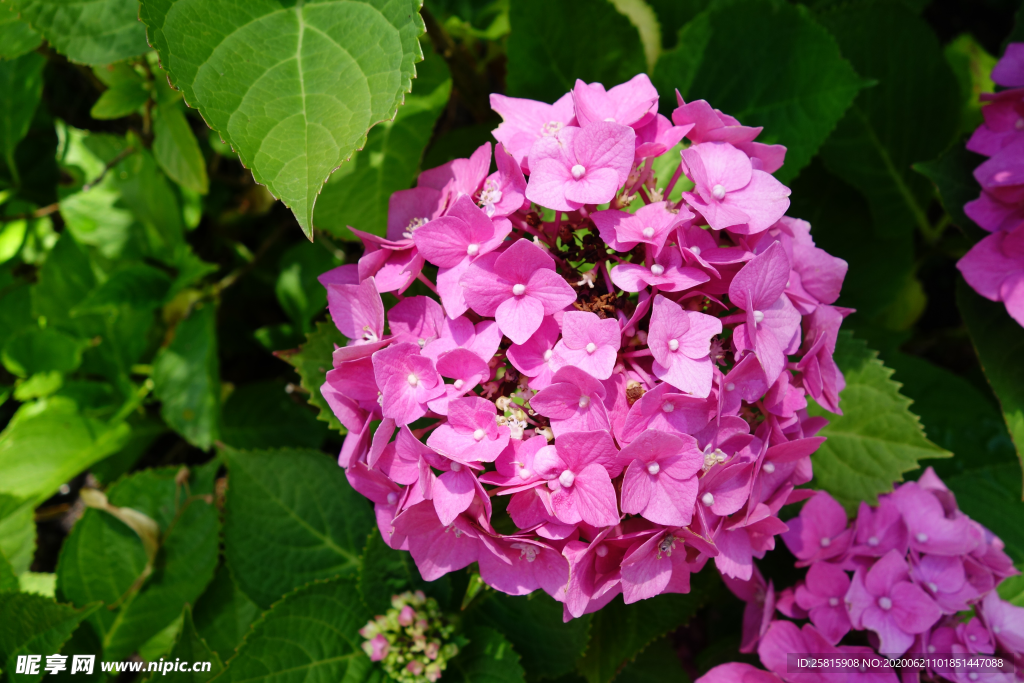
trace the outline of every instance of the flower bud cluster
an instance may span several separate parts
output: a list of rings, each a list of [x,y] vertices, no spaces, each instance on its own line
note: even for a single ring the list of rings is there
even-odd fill
[[[700,680],[706,683],[746,680],[745,673],[757,672],[751,680],[769,682],[832,680],[828,675],[805,671],[795,674],[787,666],[787,653],[814,653],[818,657],[866,655],[934,662],[934,666],[918,669],[903,667],[903,680],[945,680],[967,683],[978,680],[1013,683],[1024,662],[1024,609],[1003,601],[995,589],[1003,579],[1018,574],[1000,539],[959,510],[954,496],[929,467],[917,482],[904,483],[891,494],[880,496],[876,508],[862,502],[854,523],[848,524],[844,509],[824,491],[810,499],[782,537],[800,566],[810,567],[800,584],[777,593],[758,572],[747,582],[725,579],[732,592],[747,602],[741,651],[757,653],[772,675],[741,663],[718,666]],[[997,655],[1010,665],[1003,672],[981,671],[966,664],[972,656]],[[870,672],[870,680],[880,683],[899,683],[894,669],[884,668]],[[800,627],[793,621],[777,618],[776,611],[794,621],[809,621]]]
[[[671,120],[658,113],[658,96],[646,75],[609,89],[581,82],[554,104],[491,95],[491,103],[505,121],[495,130],[494,173],[491,145],[420,175],[416,187],[391,196],[386,239],[355,230],[367,249],[362,259],[321,275],[333,321],[350,342],[336,350],[322,393],[348,431],[339,459],[353,487],[374,502],[381,535],[392,548],[409,550],[426,581],[477,562],[484,583],[516,596],[541,589],[563,603],[566,620],[600,608],[621,593],[627,604],[665,592],[688,592],[690,574],[712,559],[721,573],[744,581],[786,525],[776,516],[783,505],[805,499],[810,492],[796,487],[812,479],[810,456],[824,439],[815,435],[827,421],[807,413],[809,398],[835,413],[844,380],[833,359],[839,326],[849,310],[834,306],[848,266],[814,245],[807,222],[786,216],[790,191],[771,175],[783,164],[785,147],[754,142],[760,132],[700,101],[678,103]],[[386,313],[382,294],[397,301]],[[413,284],[430,295],[410,295]]]
[[[444,619],[435,600],[424,595],[421,590],[393,596],[391,609],[367,623],[359,632],[365,641],[361,646],[372,661],[379,661],[392,679],[401,683],[432,683],[440,678],[449,660],[460,652],[455,642],[449,642],[455,628]]]
[[[1003,302],[1008,312],[1019,324],[1024,325],[1024,43],[1011,43],[991,74],[994,82],[1009,89],[993,94],[982,94],[984,122],[974,133],[966,145],[968,149],[989,158],[973,172],[982,189],[981,197],[966,204],[964,210],[979,226],[992,233],[974,246],[957,264],[966,281],[980,294],[989,300]]]

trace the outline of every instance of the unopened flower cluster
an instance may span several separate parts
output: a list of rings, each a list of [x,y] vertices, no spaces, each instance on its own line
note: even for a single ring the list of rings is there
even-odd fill
[[[832,357],[845,309],[834,307],[848,266],[815,246],[807,222],[786,216],[790,191],[771,175],[783,164],[785,148],[754,141],[762,129],[747,127],[703,101],[679,102],[670,119],[658,112],[658,96],[646,75],[609,89],[581,82],[554,104],[492,95],[492,106],[505,120],[493,133],[500,144],[483,146],[470,156],[421,173],[416,186],[391,197],[386,239],[355,230],[367,249],[360,261],[323,274],[332,319],[350,342],[336,350],[322,393],[348,431],[339,460],[354,488],[374,502],[380,531],[391,548],[409,550],[426,581],[477,562],[484,583],[515,596],[541,589],[563,603],[566,620],[598,609],[621,593],[628,604],[666,592],[688,592],[690,575],[713,559],[721,573],[744,581],[786,525],[776,516],[782,506],[808,497],[795,487],[812,479],[810,455],[824,439],[814,436],[827,421],[807,413],[810,398],[835,413],[844,380]],[[433,295],[410,296],[412,285]],[[386,313],[382,295],[397,301]]]
[[[1003,302],[1010,316],[1024,326],[1024,43],[1012,43],[991,73],[994,82],[1009,89],[993,94],[982,94],[984,122],[974,133],[967,144],[967,148],[989,158],[975,169],[974,175],[982,188],[981,196],[965,205],[964,210],[979,226],[992,233],[973,247],[957,264],[967,282],[980,294],[989,300]]]
[[[379,615],[365,625],[359,632],[365,640],[362,647],[372,661],[379,661],[392,679],[401,683],[432,683],[439,680],[449,660],[459,652],[458,646],[450,640],[455,628],[445,620],[435,600],[427,597],[419,591],[392,596],[392,606],[385,615]]]
[[[917,482],[904,483],[891,494],[881,496],[876,508],[862,502],[855,521],[849,525],[843,507],[823,491],[810,499],[782,537],[800,566],[809,568],[802,582],[777,594],[758,572],[746,583],[726,578],[729,588],[746,603],[741,651],[757,652],[767,672],[746,664],[732,663],[714,668],[697,683],[766,683],[843,680],[839,674],[805,670],[795,674],[787,663],[788,653],[814,653],[816,657],[864,655],[867,661],[878,660],[878,654],[907,661],[928,657],[941,665],[926,670],[903,667],[902,681],[937,680],[1002,683],[1024,680],[1024,609],[1003,601],[994,588],[1006,577],[1018,574],[1000,539],[958,509],[955,498],[930,467]],[[899,683],[894,670],[883,664],[848,680]],[[969,664],[983,655],[999,655],[1006,663],[1001,671]],[[776,612],[805,624],[801,627],[789,620],[778,618]],[[943,666],[949,662],[965,663],[962,667]],[[843,640],[870,644],[842,645]]]

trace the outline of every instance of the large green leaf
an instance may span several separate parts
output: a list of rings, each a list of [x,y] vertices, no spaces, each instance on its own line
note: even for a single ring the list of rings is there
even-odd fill
[[[0,59],[13,59],[34,50],[40,45],[42,38],[28,23],[20,20],[12,8],[0,6]]]
[[[10,563],[15,573],[20,574],[28,570],[36,550],[36,530],[33,515],[33,501],[21,499],[0,493],[0,551]]]
[[[73,313],[77,315],[82,313],[102,311],[108,309],[115,309],[122,305],[141,310],[151,310],[159,307],[164,303],[172,285],[171,277],[161,269],[142,263],[132,263],[116,271],[102,284],[74,309]]]
[[[48,324],[66,324],[69,320],[71,310],[88,295],[96,285],[96,278],[87,255],[69,230],[61,235],[48,256],[39,274],[38,284],[31,289],[33,314],[46,318]]]
[[[125,424],[110,425],[82,415],[74,401],[61,397],[53,397],[34,403],[23,404],[0,436],[0,470],[5,474],[0,480],[0,492],[23,498],[45,499],[60,486],[96,462],[116,451],[125,443],[131,429]]]
[[[83,341],[51,328],[49,329],[29,329],[11,338],[4,347],[0,357],[5,368],[14,375],[24,378],[39,372],[51,372],[68,373],[78,368],[82,361]]]
[[[348,226],[382,236],[386,233],[388,202],[393,192],[411,187],[420,169],[420,162],[437,120],[448,101],[451,89],[451,80],[446,65],[441,57],[431,52],[417,68],[417,78],[413,82],[413,89],[393,121],[380,124],[369,132],[365,147],[331,176],[318,201],[314,218],[316,227],[346,239],[355,239]]]
[[[0,551],[0,593],[20,590],[20,584],[11,564],[4,555]]]
[[[834,39],[812,17],[808,9],[776,0],[735,0],[716,4],[680,29],[678,47],[661,56],[654,74],[666,115],[675,105],[675,91],[677,87],[687,100],[705,99],[714,107],[738,118],[745,125],[765,127],[757,141],[787,146],[786,164],[775,174],[785,183],[795,177],[810,161],[865,84],[842,55]]]
[[[160,529],[160,546],[149,577],[142,576],[148,558],[138,535],[109,512],[89,509],[72,531],[62,550],[57,572],[61,593],[77,604],[84,604],[97,600],[119,607],[115,612],[104,608],[89,619],[101,636],[106,656],[112,660],[121,660],[174,621],[186,603],[193,603],[202,593],[213,577],[217,563],[219,532],[218,513],[207,496],[213,491],[211,471],[217,467],[216,463],[193,473],[188,490],[176,484],[177,468],[143,470],[118,482],[107,493],[111,505],[136,510],[156,521]]]
[[[448,663],[448,667],[443,674],[444,680],[458,683],[522,683],[526,680],[518,655],[511,644],[498,631],[485,627],[476,627],[467,634],[471,641]]]
[[[208,664],[209,670],[197,671],[172,671],[168,673],[153,674],[147,680],[158,680],[170,683],[205,683],[220,673],[224,669],[221,660],[199,634],[194,623],[191,609],[187,605],[184,610],[182,627],[173,648],[168,656],[168,661],[177,660],[195,665],[202,664],[204,669]]]
[[[168,424],[194,445],[203,449],[208,449],[219,436],[221,417],[219,362],[217,352],[216,321],[216,307],[210,303],[192,311],[190,316],[178,324],[172,342],[160,352],[154,362],[153,370],[154,394],[162,401],[161,414]]]
[[[81,621],[98,606],[92,605],[82,609],[76,609],[69,605],[59,604],[46,597],[25,593],[9,592],[0,594],[0,639],[0,662],[4,671],[10,672],[13,678],[18,655],[47,655],[57,653]],[[44,659],[36,675],[20,675],[17,679],[20,683],[42,680]]]
[[[1005,550],[1013,560],[1018,569],[1024,569],[1024,527],[1019,522],[1024,516],[1024,503],[1022,499],[1021,466],[1017,463],[1011,462],[967,469],[964,473],[945,479],[945,483],[956,495],[957,503],[962,511],[995,533],[1005,544]]]
[[[95,119],[104,120],[117,119],[134,113],[146,103],[150,97],[149,91],[145,89],[141,82],[130,80],[118,84],[104,91],[90,111],[90,115]]]
[[[928,183],[910,169],[913,163],[933,159],[951,143],[958,130],[960,118],[959,87],[937,39],[926,23],[900,2],[876,2],[841,4],[837,10],[822,12],[818,19],[835,35],[843,54],[862,77],[877,79],[878,84],[861,92],[821,151],[826,167],[862,192],[869,199],[877,236],[928,228],[926,211],[932,192]]]
[[[350,578],[337,578],[332,580],[312,583],[289,594],[256,622],[235,655],[228,663],[221,680],[225,683],[268,681],[280,682],[323,681],[344,681],[348,683],[361,683],[370,677],[373,666],[360,647],[362,639],[358,632],[372,616],[359,598],[354,581]]]
[[[986,377],[999,401],[1009,432],[1024,463],[1024,358],[1021,354],[1024,349],[1024,329],[1010,317],[1002,303],[988,301],[973,291],[961,278],[957,284],[957,306],[966,324]]]
[[[326,322],[318,322],[314,331],[308,335],[305,343],[298,350],[280,351],[275,354],[293,366],[300,377],[300,385],[309,395],[309,403],[319,409],[318,419],[327,422],[332,429],[344,432],[344,428],[333,412],[321,393],[320,388],[326,380],[326,374],[333,368],[332,357],[335,346],[343,346],[346,340],[329,318]]]
[[[845,331],[840,333],[834,358],[846,378],[846,388],[840,393],[840,407],[844,414],[836,417],[813,404],[809,409],[812,414],[827,417],[829,424],[819,432],[828,439],[813,456],[814,474],[814,488],[826,490],[850,512],[854,512],[861,501],[876,502],[878,494],[892,491],[894,482],[902,481],[902,474],[918,468],[921,459],[949,457],[951,454],[927,439],[918,417],[909,410],[912,401],[899,393],[900,384],[891,379],[893,371],[878,360],[877,353]]]
[[[561,0],[555,3],[544,0],[517,0],[511,3],[510,14],[511,31],[508,41],[507,95],[552,102],[572,89],[577,78],[587,82],[601,82],[609,88],[646,71],[646,61],[639,34],[634,26],[606,0]]]
[[[144,28],[138,19],[138,8],[134,3],[117,0],[88,0],[84,2],[68,2],[64,0],[7,0],[20,13],[22,18],[27,21],[47,39],[54,48],[74,62],[101,65],[119,61],[142,54],[148,50]]]
[[[320,275],[342,264],[335,252],[327,247],[328,241],[321,241],[318,245],[305,242],[296,244],[284,252],[278,262],[279,274],[274,288],[278,301],[291,320],[295,329],[304,335],[313,331],[312,321],[323,313],[327,305],[326,290],[318,279]],[[347,165],[342,168],[351,168]]]
[[[537,591],[527,596],[515,597],[499,593],[491,593],[486,600],[474,608],[467,620],[472,633],[478,625],[488,626],[502,632],[521,656],[521,664],[531,678],[557,678],[573,671],[577,660],[587,647],[592,614],[563,623],[563,606],[542,592]]]
[[[632,662],[626,666],[616,678],[617,683],[689,683],[690,679],[682,668],[676,649],[671,643],[669,638],[663,638],[651,644]]]
[[[417,37],[425,30],[418,14],[419,0],[330,0],[287,2],[260,0],[241,4],[225,0],[145,0],[140,14],[173,84],[235,151],[257,180],[292,209],[307,236],[312,236],[314,202],[328,176],[365,143],[368,128],[392,117],[410,87],[421,52]]]
[[[229,449],[224,452],[229,472],[229,485],[225,505],[224,541],[226,559],[239,586],[255,603],[266,608],[285,593],[312,580],[341,575],[352,576],[359,570],[359,555],[369,531],[374,524],[371,506],[348,484],[343,470],[328,456],[316,451],[293,449],[269,451],[238,451]]]
[[[271,381],[238,386],[224,404],[222,441],[229,446],[240,449],[289,447],[319,448],[328,434],[328,428],[316,419],[315,414],[309,407],[296,401],[298,397],[286,392],[284,383]]]
[[[454,609],[458,606],[453,603],[453,596],[460,600],[462,596],[454,596],[449,574],[430,582],[423,581],[409,553],[390,548],[383,540],[378,530],[374,529],[370,534],[362,555],[358,583],[362,597],[366,605],[375,613],[384,613],[391,607],[391,596],[409,590],[421,590],[427,595],[436,599],[442,610]]]
[[[236,586],[226,565],[221,563],[213,580],[195,605],[194,613],[195,627],[197,632],[215,653],[224,661],[230,658],[260,612],[259,608]]]
[[[980,186],[973,176],[973,170],[985,160],[982,156],[969,151],[963,144],[954,144],[934,160],[914,164],[913,169],[927,178],[936,186],[943,207],[949,216],[952,223],[967,232],[969,237],[980,238],[985,234],[964,212],[963,207],[967,202],[977,199],[981,192]]]
[[[589,683],[606,683],[615,677],[623,665],[634,660],[652,642],[687,622],[705,602],[713,601],[720,594],[721,584],[716,572],[703,571],[691,576],[691,592],[687,594],[665,594],[626,606],[619,597],[594,615],[587,651],[577,664],[577,668]]]
[[[14,154],[18,144],[28,132],[33,116],[42,96],[44,59],[40,54],[30,53],[9,61],[0,61],[0,92],[5,93],[0,101],[0,159],[7,167],[16,183],[20,181]]]

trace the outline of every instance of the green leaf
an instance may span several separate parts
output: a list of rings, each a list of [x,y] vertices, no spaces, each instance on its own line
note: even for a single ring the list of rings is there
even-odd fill
[[[87,255],[70,232],[66,231],[57,241],[40,270],[38,284],[32,288],[32,308],[35,316],[44,316],[49,324],[68,322],[71,310],[86,297],[96,284],[96,278]]]
[[[927,181],[911,172],[912,163],[933,159],[952,142],[958,130],[960,117],[959,88],[932,29],[901,2],[867,2],[847,5],[819,15],[819,20],[834,34],[843,53],[862,77],[877,79],[879,85],[862,91],[820,152],[827,168],[862,192],[869,199],[876,235],[882,236],[930,228],[926,210],[932,194]]]
[[[617,683],[689,683],[690,679],[681,666],[678,654],[668,638],[662,638],[652,644],[646,649],[632,662],[624,667],[620,674],[615,679]]]
[[[893,370],[885,366],[864,342],[853,338],[849,332],[844,331],[839,334],[834,359],[846,378],[846,388],[840,393],[840,406],[844,415],[835,416],[815,405],[809,406],[810,414],[827,417],[829,424],[819,432],[828,439],[813,456],[814,474],[813,488],[826,490],[852,514],[862,500],[875,504],[878,494],[892,491],[894,482],[902,481],[902,474],[918,468],[920,459],[949,457],[953,455],[927,439],[918,417],[908,409],[913,402],[899,392],[900,384],[891,379]]]
[[[1002,599],[1019,607],[1024,607],[1024,574],[1020,574],[1006,579],[998,585],[998,590],[999,594]]]
[[[167,673],[161,673],[158,680],[165,681],[169,683],[205,683],[220,673],[224,667],[216,652],[211,649],[197,631],[193,618],[192,610],[186,605],[183,614],[184,618],[181,630],[172,650],[168,656],[168,661],[177,660],[194,664],[204,663],[209,665],[209,671],[195,672],[174,671]],[[145,680],[151,680],[156,679],[157,675],[155,674]]]
[[[53,397],[41,401],[22,405],[11,421],[0,435],[0,471],[5,472],[0,482],[0,492],[23,498],[45,499],[60,486],[96,462],[116,451],[125,443],[130,431],[127,424],[110,425],[82,415],[73,401],[62,397]]]
[[[209,190],[209,181],[206,168],[206,163],[194,133],[179,103],[173,103],[158,107],[155,111],[153,126],[154,137],[153,144],[153,154],[158,164],[169,177],[187,190],[201,194],[207,194]]]
[[[409,553],[390,548],[382,539],[379,531],[375,529],[369,533],[369,537],[362,555],[358,582],[363,601],[375,614],[384,613],[390,608],[390,596],[409,590],[423,590],[425,594],[436,599],[443,610],[451,606],[452,592],[450,577],[446,575],[440,579],[430,582],[423,581]]]
[[[528,596],[516,597],[493,592],[466,618],[472,635],[478,626],[487,626],[502,632],[521,656],[521,664],[531,678],[555,678],[572,672],[578,659],[587,647],[592,615],[588,615],[563,623],[563,606],[538,590]]]
[[[960,86],[961,94],[961,118],[960,129],[963,134],[970,134],[983,122],[981,94],[994,92],[995,87],[991,77],[991,72],[997,61],[968,33],[963,33],[944,47],[944,55],[952,68]]]
[[[10,8],[0,7],[0,59],[14,59],[34,50],[40,45],[42,38],[29,24],[19,19],[16,13]]]
[[[36,529],[33,515],[34,509],[33,500],[24,500],[4,494],[0,494],[0,551],[11,564],[16,575],[27,571],[32,561],[36,547]]]
[[[20,591],[26,593],[31,593],[51,598],[55,598],[56,579],[56,575],[52,573],[38,573],[26,571],[18,576]]]
[[[167,423],[193,445],[205,450],[219,437],[221,418],[219,362],[217,353],[216,308],[212,303],[193,310],[189,317],[179,323],[170,344],[159,352],[153,364],[154,395],[162,401],[161,414]]]
[[[806,8],[775,0],[736,0],[716,4],[681,29],[677,48],[661,56],[653,78],[660,92],[663,114],[675,107],[675,87],[679,89],[687,101],[703,99],[747,125],[765,127],[757,141],[787,146],[786,163],[776,174],[781,181],[789,182],[809,163],[865,84],[842,55],[834,39],[814,19]]]
[[[152,310],[164,304],[172,285],[172,278],[161,269],[142,263],[137,263],[124,266],[116,271],[79,304],[75,308],[73,312],[76,316],[83,313],[102,311],[109,308],[117,308],[123,305],[140,310]]]
[[[587,82],[602,82],[608,87],[621,83],[646,70],[646,61],[639,34],[635,27],[606,0],[549,2],[545,0],[515,0],[510,9],[511,31],[508,42],[507,95],[553,102],[572,89],[577,78]]]
[[[224,662],[230,658],[255,619],[259,616],[260,610],[236,585],[226,565],[222,563],[208,588],[196,603],[194,613],[196,631],[220,657]]]
[[[392,118],[410,87],[415,62],[423,58],[417,38],[424,30],[417,0],[326,0],[287,6],[266,0],[239,5],[227,0],[215,0],[198,4],[182,0],[145,0],[140,15],[174,87],[181,90],[188,105],[198,107],[204,119],[236,151],[253,176],[292,209],[307,236],[312,236],[314,202],[328,176],[365,143],[367,130],[375,124]],[[203,24],[205,31],[195,32],[194,26]]]
[[[586,654],[577,662],[577,668],[589,683],[606,683],[614,678],[623,665],[634,660],[652,642],[689,621],[702,605],[717,598],[720,593],[721,584],[717,574],[707,570],[691,576],[691,592],[687,594],[665,594],[625,606],[620,596],[614,599],[610,604],[594,614],[591,627],[591,635]]]
[[[32,304],[31,293],[34,288],[22,283],[17,283],[3,288],[2,295],[0,295],[0,350],[4,346],[9,338],[24,328],[34,325],[34,319],[31,312]]]
[[[69,605],[59,604],[51,599],[32,594],[10,592],[0,594],[0,613],[5,617],[0,622],[0,663],[3,669],[13,675],[19,655],[37,654],[46,655],[57,653],[68,639],[79,623],[98,606],[93,605],[77,610]],[[37,681],[43,677],[44,672],[41,665],[39,673],[35,675],[19,675],[18,682]]]
[[[341,238],[354,240],[355,236],[348,230],[348,226],[382,236],[386,234],[388,202],[393,192],[412,187],[420,169],[420,162],[437,120],[447,104],[451,90],[451,79],[443,59],[431,51],[417,69],[417,76],[412,85],[413,89],[393,121],[385,122],[370,130],[365,147],[354,155],[353,159],[339,168],[325,185],[317,204],[314,222],[317,228],[324,229]]]
[[[19,581],[10,563],[2,553],[0,553],[0,593],[15,591],[16,592],[20,590]]]
[[[20,179],[14,155],[16,147],[28,132],[36,109],[42,97],[44,57],[35,53],[30,53],[9,61],[0,61],[0,90],[4,95],[0,102],[0,158],[6,165],[17,185]]]
[[[24,378],[37,373],[50,372],[69,373],[78,368],[82,361],[83,341],[51,328],[45,329],[27,330],[11,338],[3,348],[2,359],[4,367],[14,375]]]
[[[973,176],[973,170],[985,160],[982,156],[969,151],[963,144],[956,143],[952,145],[935,160],[926,162],[914,163],[913,169],[924,176],[934,184],[942,204],[952,223],[967,232],[969,237],[978,239],[985,234],[964,212],[963,207],[967,202],[977,199],[981,192],[980,186]]]
[[[329,318],[326,322],[318,322],[314,331],[307,335],[306,341],[298,350],[280,351],[274,354],[294,367],[300,378],[301,387],[308,392],[310,404],[319,409],[317,419],[328,423],[329,427],[344,433],[343,427],[320,392],[320,388],[326,380],[326,374],[333,368],[332,356],[335,345],[342,346],[346,340]]]
[[[648,4],[654,9],[660,25],[662,44],[666,51],[676,46],[680,29],[700,13],[705,10],[710,3],[710,0],[648,0]]]
[[[217,565],[219,530],[217,510],[207,496],[213,492],[208,471],[195,470],[188,490],[175,484],[178,468],[143,470],[120,481],[106,492],[111,505],[135,510],[155,520],[160,527],[161,541],[150,575],[145,576],[147,556],[139,536],[107,511],[89,509],[74,527],[62,550],[57,570],[60,591],[77,605],[99,600],[119,607],[115,612],[104,608],[89,619],[102,638],[105,656],[111,660],[123,659],[178,618],[184,605],[196,601],[212,579]]]
[[[311,321],[325,310],[327,305],[326,290],[318,279],[319,275],[341,264],[337,256],[325,247],[326,241],[316,244],[301,242],[288,249],[282,254],[278,265],[279,273],[275,288],[275,293],[282,308],[300,331],[305,335],[313,330]]]
[[[0,264],[8,261],[18,254],[24,242],[24,239],[28,229],[28,221],[24,220],[14,220],[8,222],[0,228]]]
[[[359,555],[368,533],[374,524],[371,505],[348,484],[344,472],[332,458],[316,451],[293,449],[248,452],[226,449],[224,453],[229,472],[229,485],[226,498],[224,537],[226,559],[239,586],[254,602],[265,608],[285,593],[312,580],[339,575],[352,576],[359,570]]]
[[[443,676],[447,683],[520,683],[525,681],[524,672],[519,660],[519,656],[509,642],[498,631],[485,627],[476,627],[468,635],[470,641],[448,664]]]
[[[360,599],[352,578],[337,578],[332,580],[312,583],[289,594],[256,622],[235,655],[228,663],[221,680],[225,683],[268,681],[344,681],[348,683],[359,683],[368,679],[373,666],[360,647],[362,639],[358,632],[372,616]]]
[[[108,64],[146,53],[148,49],[144,27],[139,21],[138,8],[134,3],[117,0],[95,0],[73,3],[62,0],[9,0],[15,10],[21,13],[21,17],[39,31],[56,50],[74,62],[92,65]]]
[[[328,427],[316,420],[315,413],[291,394],[287,393],[285,384],[274,381],[267,381],[238,386],[225,402],[223,418],[222,440],[225,444],[238,449],[293,447],[319,448],[328,434]]]
[[[637,29],[643,48],[648,72],[652,72],[657,61],[662,52],[662,45],[661,26],[654,10],[646,0],[610,0],[617,10],[628,18],[629,22]]]
[[[1024,348],[1024,329],[1011,318],[1002,303],[988,301],[973,291],[962,279],[958,277],[957,288],[957,305],[967,327],[985,375],[1001,405],[1003,415],[1019,456],[1024,464],[1024,359],[1020,356]]]
[[[142,83],[135,81],[125,81],[103,92],[90,111],[92,118],[100,120],[106,120],[115,119],[127,116],[135,112],[149,100],[150,94],[144,87]]]

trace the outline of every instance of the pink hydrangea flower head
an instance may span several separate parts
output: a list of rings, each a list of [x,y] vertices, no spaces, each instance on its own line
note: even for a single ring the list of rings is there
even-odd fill
[[[1003,56],[992,70],[991,77],[994,82],[1004,87],[1017,88],[1024,86],[1024,43],[1009,43]]]
[[[578,209],[587,204],[601,204],[611,200],[620,186],[625,182],[633,161],[636,136],[631,128],[615,123],[598,121],[581,128],[569,127],[561,129],[554,137],[540,137],[530,150],[531,172],[525,196],[532,201],[556,210],[569,211]]]
[[[552,508],[559,521],[568,524],[583,522],[599,527],[612,526],[618,523],[619,515],[615,492],[609,473],[609,468],[618,474],[617,452],[610,434],[604,431],[572,432],[561,435],[553,446],[546,446],[537,454],[534,465],[538,475],[550,483]]]
[[[784,164],[786,149],[783,145],[770,145],[753,142],[763,128],[742,126],[737,119],[712,108],[706,101],[701,100],[685,103],[677,91],[678,108],[672,113],[672,120],[678,126],[693,126],[686,136],[696,144],[707,142],[726,142],[741,150],[750,157],[755,167],[772,174]]]
[[[819,491],[805,504],[799,516],[789,521],[789,530],[781,536],[789,549],[804,566],[816,561],[830,559],[842,554],[849,545],[851,533],[847,528],[846,513],[840,504],[826,492]]]
[[[604,403],[606,392],[603,384],[595,378],[581,369],[571,366],[567,366],[558,370],[553,376],[550,385],[536,394],[530,403],[533,409],[550,420],[553,433],[557,436],[564,432],[610,430],[611,424]]]
[[[642,127],[652,120],[657,113],[658,97],[657,91],[646,74],[639,74],[629,81],[616,86],[607,91],[601,83],[586,84],[578,78],[572,92],[577,119],[583,127],[595,122],[611,122],[636,128]]]
[[[498,248],[513,228],[506,218],[490,219],[483,210],[477,207],[469,196],[463,194],[444,215],[415,230],[413,238],[420,253],[428,262],[443,268],[453,268],[465,261],[471,261]]]
[[[979,242],[957,263],[957,267],[972,288],[987,299],[1004,303],[1010,316],[1024,327],[1024,221],[1011,231],[995,233],[986,237]]]
[[[797,587],[795,597],[800,608],[808,611],[811,621],[823,636],[834,646],[850,630],[851,624],[844,599],[850,587],[850,578],[839,566],[825,562],[815,562],[809,567],[804,584]]]
[[[580,311],[568,311],[562,315],[562,338],[553,348],[558,367],[573,366],[600,380],[611,377],[621,343],[621,334],[618,321],[611,319],[602,319],[595,313]]]
[[[499,255],[490,254],[475,261],[461,278],[467,303],[477,314],[494,317],[500,330],[515,343],[524,344],[540,326],[544,317],[563,309],[577,298],[571,287],[555,271],[554,262],[549,255],[530,241],[520,239]]]
[[[655,202],[642,207],[632,214],[617,210],[607,210],[594,213],[591,217],[598,229],[602,240],[610,247],[618,251],[629,251],[641,243],[649,244],[655,247],[655,255],[661,254],[666,240],[679,224],[695,216],[684,208],[671,212],[668,202]]]
[[[554,137],[563,127],[576,125],[575,112],[572,93],[567,93],[553,104],[548,104],[527,99],[513,98],[498,94],[490,94],[490,102],[492,109],[502,117],[503,121],[493,133],[494,136],[521,167],[524,173],[530,173],[527,157],[535,141],[542,137]]]
[[[382,395],[381,404],[384,416],[394,419],[399,425],[409,424],[427,413],[427,402],[444,394],[446,390],[432,360],[421,355],[418,344],[404,342],[373,353],[372,359],[374,375]]]
[[[429,187],[450,195],[452,201],[456,200],[463,195],[473,196],[481,187],[488,173],[491,156],[491,144],[487,142],[477,149],[469,159],[455,159],[435,168],[426,170],[421,173],[417,182],[417,187]]]
[[[446,457],[464,463],[493,462],[509,443],[509,430],[507,426],[498,426],[495,419],[495,407],[493,403],[479,397],[473,396],[456,399],[449,402],[447,423],[441,425],[433,431],[427,441],[427,445]]]
[[[662,251],[657,257],[647,259],[647,264],[623,263],[615,266],[611,272],[612,283],[627,292],[638,292],[650,287],[667,292],[678,292],[693,288],[709,281],[710,276],[701,269],[682,265],[684,261],[679,251],[675,249]]]

